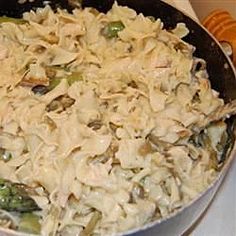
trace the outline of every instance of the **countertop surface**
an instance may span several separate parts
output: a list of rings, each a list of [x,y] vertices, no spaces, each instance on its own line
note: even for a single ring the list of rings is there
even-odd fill
[[[235,157],[231,167],[220,188],[216,195],[214,200],[204,215],[199,222],[195,226],[190,234],[192,236],[236,236],[236,162]],[[191,16],[197,20],[197,16],[188,0],[164,0],[173,5],[184,12]]]
[[[191,236],[236,236],[236,157],[235,157],[231,167],[220,188],[214,200],[205,214],[195,228],[191,234]]]

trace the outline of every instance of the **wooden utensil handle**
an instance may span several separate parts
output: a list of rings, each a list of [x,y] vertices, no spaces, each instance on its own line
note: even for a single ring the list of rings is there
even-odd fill
[[[203,25],[214,35],[219,42],[224,44],[225,45],[229,45],[226,47],[231,47],[231,54],[230,56],[236,68],[236,21],[227,11],[221,10],[215,10],[203,21]]]

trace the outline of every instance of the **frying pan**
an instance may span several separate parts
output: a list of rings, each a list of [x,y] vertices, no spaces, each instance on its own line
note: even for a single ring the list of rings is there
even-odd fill
[[[227,102],[236,99],[236,73],[231,61],[225,54],[219,44],[204,28],[191,18],[175,8],[161,1],[155,0],[117,0],[118,4],[130,7],[137,11],[138,13],[142,13],[147,16],[153,16],[162,20],[166,29],[170,29],[175,27],[177,23],[181,22],[185,23],[190,32],[184,39],[187,42],[195,46],[196,48],[194,56],[204,59],[207,63],[207,69],[212,86],[216,90],[220,92],[220,96]],[[131,230],[119,235],[132,235],[139,236],[143,235],[148,236],[173,236],[182,235],[204,212],[209,205],[218,189],[232,162],[236,153],[235,144],[229,155],[226,159],[224,165],[215,181],[202,193],[192,201],[176,212],[167,216],[167,217],[147,224],[139,228]],[[24,4],[18,4],[16,0],[10,0],[6,1],[0,1],[0,15],[4,15],[12,17],[21,17],[23,12],[43,6],[45,4],[40,0],[36,0],[32,3],[28,2]],[[82,5],[85,6],[94,7],[100,11],[105,12],[110,9],[114,1],[112,0],[84,0]],[[68,4],[67,0],[55,0],[49,3],[53,9],[60,7],[70,11],[74,8]],[[0,230],[0,235],[23,235],[9,230],[10,231]],[[228,122],[228,126],[234,129],[236,117],[232,117]]]

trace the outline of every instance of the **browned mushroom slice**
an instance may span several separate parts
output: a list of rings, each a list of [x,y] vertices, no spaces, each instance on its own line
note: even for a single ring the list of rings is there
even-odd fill
[[[138,87],[137,83],[133,80],[131,80],[128,84],[128,86],[132,88],[137,89]]]
[[[52,79],[56,76],[58,68],[59,67],[53,66],[49,66],[51,67],[47,66],[45,69],[45,72],[48,78],[49,77],[51,79]]]
[[[153,152],[154,150],[150,142],[146,141],[144,144],[139,147],[138,152],[141,156],[145,156]]]
[[[51,101],[46,107],[46,111],[49,112],[54,111],[61,112],[72,106],[75,102],[75,99],[72,98],[65,94],[66,95],[61,95]]]
[[[109,127],[112,132],[116,133],[117,129],[121,127],[122,126],[112,123],[114,122],[109,122]]]
[[[138,183],[134,183],[133,188],[130,195],[130,203],[133,203],[137,202],[138,199],[143,199],[147,196],[146,195],[145,191],[142,185]]]
[[[91,128],[96,131],[97,130],[99,130],[102,126],[103,125],[101,120],[97,119],[99,120],[96,120],[89,122],[87,126]]]
[[[23,86],[34,87],[38,85],[42,85],[47,86],[49,85],[49,79],[47,78],[37,78],[31,77],[27,78],[29,77],[25,77],[21,80],[20,85]]]
[[[49,43],[54,44],[55,44],[59,42],[59,37],[54,34],[50,34],[48,35],[47,35],[44,37],[46,41],[47,40]]]
[[[57,127],[56,123],[48,116],[47,115],[44,117],[44,121],[48,126],[51,131],[55,130]]]

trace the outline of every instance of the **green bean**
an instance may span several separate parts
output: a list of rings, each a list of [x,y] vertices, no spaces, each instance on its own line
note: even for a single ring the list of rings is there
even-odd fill
[[[96,226],[97,222],[101,219],[102,216],[100,212],[97,211],[96,210],[88,223],[84,229],[80,234],[80,236],[86,236],[91,235],[93,231]]]
[[[17,24],[23,24],[27,22],[23,19],[19,18],[15,18],[3,16],[1,17],[0,18],[0,25],[2,23],[9,22]]]
[[[82,80],[83,77],[82,77],[81,73],[77,72],[73,72],[72,74],[65,77],[64,77],[67,81],[70,87],[74,82]],[[48,91],[49,91],[53,90],[56,86],[60,84],[60,83],[63,78],[61,77],[55,77],[51,79],[49,83],[49,86],[47,87]]]
[[[28,194],[27,190],[27,186],[22,184],[13,183],[7,180],[3,179],[0,178],[0,208],[4,210],[10,211],[23,212],[31,212],[36,210],[40,210],[40,209],[36,203]]]
[[[77,72],[73,72],[72,74],[66,77],[67,80],[70,87],[74,82],[76,82],[82,80],[83,78],[81,74],[82,73]]]
[[[36,234],[40,234],[41,228],[40,221],[39,223],[40,217],[38,215],[31,213],[23,213],[19,223],[18,230],[27,233]]]
[[[102,34],[107,38],[113,38],[118,36],[118,32],[122,31],[125,27],[123,23],[120,21],[114,21],[109,23],[108,23],[104,29],[103,28]]]
[[[59,85],[62,79],[63,78],[58,78],[54,77],[56,78],[51,79],[49,83],[49,86],[47,87],[48,89],[48,91],[50,91],[54,89],[57,85]]]

